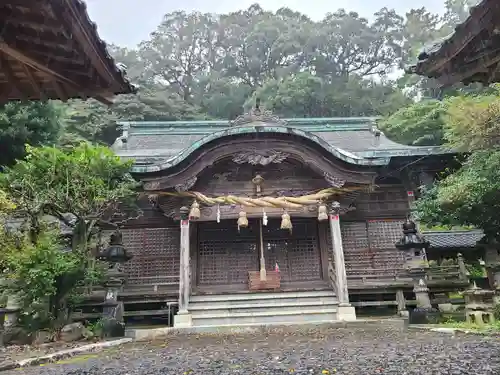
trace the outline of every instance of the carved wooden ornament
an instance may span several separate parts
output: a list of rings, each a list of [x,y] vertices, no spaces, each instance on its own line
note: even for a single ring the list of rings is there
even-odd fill
[[[233,156],[232,161],[238,164],[243,164],[247,163],[253,165],[260,165],[265,166],[271,164],[278,164],[284,161],[290,155],[283,152],[273,150],[265,151],[256,151],[252,150],[238,153]]]

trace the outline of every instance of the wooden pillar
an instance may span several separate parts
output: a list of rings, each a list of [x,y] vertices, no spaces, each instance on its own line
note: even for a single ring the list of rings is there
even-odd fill
[[[179,286],[179,293],[178,312],[174,318],[174,327],[187,327],[192,326],[192,318],[189,312],[189,300],[191,279],[190,276],[190,236],[189,219],[186,214],[189,209],[182,207],[181,210],[180,246],[180,263]]]
[[[356,320],[355,309],[349,304],[349,298],[346,273],[342,240],[339,217],[340,213],[340,206],[339,202],[333,202],[331,208],[329,219],[332,242],[337,290],[337,297],[339,301],[339,307],[338,320]]]

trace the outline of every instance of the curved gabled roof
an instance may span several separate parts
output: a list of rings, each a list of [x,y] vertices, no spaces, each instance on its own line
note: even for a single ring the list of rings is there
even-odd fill
[[[118,156],[128,159],[135,159],[135,164],[132,171],[136,173],[156,172],[174,167],[205,145],[212,142],[223,141],[229,137],[242,136],[254,134],[277,134],[298,137],[313,143],[332,156],[352,165],[367,166],[387,165],[393,157],[439,154],[444,152],[440,147],[417,147],[401,145],[386,138],[384,134],[374,130],[374,118],[308,118],[277,120],[273,118],[268,121],[247,121],[239,126],[226,121],[130,122],[123,122],[124,135],[115,142],[113,147]]]

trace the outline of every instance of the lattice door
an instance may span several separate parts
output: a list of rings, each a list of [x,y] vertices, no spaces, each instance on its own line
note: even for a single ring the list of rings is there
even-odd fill
[[[124,269],[128,276],[127,285],[139,285],[164,284],[166,285],[178,283],[179,275],[180,252],[179,248],[180,242],[180,228],[142,228],[140,229],[126,229],[122,230],[124,246],[133,253],[134,257],[129,262],[125,263]]]
[[[341,221],[341,231],[346,271],[347,275],[357,275],[366,273],[369,269],[373,267],[372,254],[369,244],[367,226],[366,222],[347,222]],[[331,236],[328,232],[329,242],[331,245]]]
[[[371,248],[374,250],[374,267],[381,269],[390,269],[392,273],[396,269],[402,269],[404,264],[404,257],[402,252],[395,247],[395,243],[401,238],[403,220],[372,220],[368,222],[368,230]]]
[[[292,234],[288,231],[280,229],[280,220],[270,220],[267,226],[263,227],[264,253],[266,260],[266,266],[268,270],[273,270],[277,261],[280,268],[281,278],[282,282],[316,281],[322,279],[322,272],[321,259],[318,242],[318,231],[317,222],[313,219],[293,219],[293,229]]]
[[[239,233],[235,220],[223,220],[219,223],[211,222],[199,223],[198,232],[198,285],[202,286],[213,285],[223,285],[246,284],[248,281],[248,271],[253,270],[258,270],[258,252],[257,248],[258,240],[258,222],[250,220],[249,228],[241,228]]]

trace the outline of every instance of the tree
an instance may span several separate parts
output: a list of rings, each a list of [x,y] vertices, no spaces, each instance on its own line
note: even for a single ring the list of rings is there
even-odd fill
[[[397,142],[404,144],[416,146],[429,146],[440,145],[444,143],[444,136],[448,102],[435,100],[425,100],[400,109],[395,113],[379,122],[380,129],[384,131],[387,136]]]
[[[35,277],[40,288],[48,288],[47,283],[41,283],[41,278],[50,279],[50,287],[53,292],[50,303],[53,314],[66,316],[66,304],[69,293],[83,280],[92,276],[91,259],[92,242],[100,225],[111,222],[116,217],[121,218],[121,208],[127,203],[134,204],[136,196],[135,189],[137,185],[128,172],[131,164],[122,161],[106,147],[89,145],[85,142],[75,147],[67,149],[59,149],[54,147],[28,148],[26,159],[20,161],[0,175],[0,187],[5,190],[16,207],[16,214],[27,219],[28,230],[19,250],[10,257],[10,269],[15,277],[24,278],[29,270],[20,271],[21,264],[34,270],[28,276]],[[70,255],[64,258],[68,262],[65,266],[51,263],[63,261],[62,255],[58,255],[63,244],[56,236],[50,234],[42,217],[48,214],[58,219],[72,230]],[[32,300],[41,297],[33,291],[28,294],[27,305],[40,302]],[[18,288],[17,292],[26,294],[20,287],[24,283],[20,282],[13,286]]]
[[[182,11],[166,14],[156,31],[151,34],[151,39],[141,44],[140,55],[144,57],[145,67],[145,76],[151,84],[161,83],[167,85],[177,92],[185,102],[192,102],[192,94],[195,77],[208,69],[208,61],[213,60],[211,55],[213,51],[211,44],[213,35],[211,28],[213,20],[211,15],[195,12],[188,14]]]
[[[255,101],[255,97],[260,97],[263,106],[284,117],[334,117],[363,116],[380,116],[394,111],[400,107],[405,105],[410,101],[402,93],[395,90],[391,84],[377,82],[352,76],[346,81],[338,77],[334,82],[326,80],[307,72],[303,72],[280,80],[269,80],[255,92],[253,97],[247,101],[246,107],[251,106]]]
[[[10,166],[17,159],[22,159],[25,155],[25,144],[37,146],[57,143],[61,128],[61,110],[52,102],[31,102],[25,103],[13,101],[0,106],[0,148],[2,152],[0,155],[0,166]]]
[[[316,35],[312,65],[315,72],[321,76],[346,77],[353,73],[363,77],[373,75],[384,75],[388,73],[402,55],[398,42],[402,19],[394,12],[384,8],[375,14],[375,19],[372,24],[354,12],[347,13],[344,9],[328,14],[318,26],[319,31]]]
[[[468,152],[478,150],[488,150],[497,147],[500,143],[500,101],[496,92],[495,94],[480,95],[458,96],[452,99],[449,107],[447,119],[446,137],[450,145],[457,150]]]
[[[500,218],[498,214],[500,198],[500,151],[496,150],[489,151],[477,151],[471,155],[458,171],[446,177],[425,193],[423,197],[417,201],[416,210],[418,217],[427,224],[468,226],[473,226],[483,229],[486,235],[491,239],[500,240]]]

